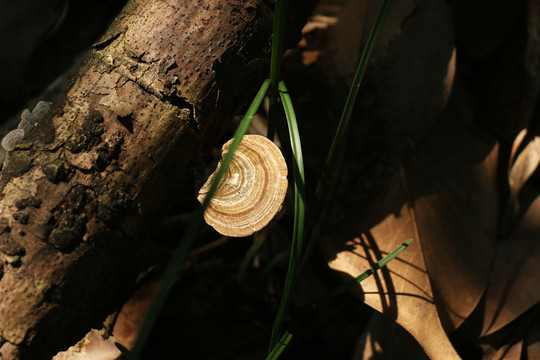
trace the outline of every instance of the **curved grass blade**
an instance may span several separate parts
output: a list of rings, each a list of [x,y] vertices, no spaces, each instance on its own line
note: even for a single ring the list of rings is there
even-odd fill
[[[278,110],[277,102],[278,94],[278,84],[280,76],[280,68],[283,49],[283,42],[285,29],[286,11],[288,0],[276,0],[275,4],[273,30],[273,35],[271,59],[269,96],[269,108],[268,121],[267,138],[273,142],[274,138],[276,119],[276,114]]]
[[[333,165],[337,152],[343,141],[346,130],[348,127],[354,106],[365,71],[377,37],[382,27],[390,6],[391,0],[384,0],[378,13],[374,24],[372,28],[357,68],[340,120],[336,133],[332,142],[330,150],[325,163],[325,167],[320,177],[315,194],[316,199],[315,204],[321,204],[320,198],[326,185],[326,178]]]
[[[147,314],[144,320],[132,351],[133,358],[140,358],[143,349],[150,335],[152,329],[165,302],[171,288],[174,283],[176,274],[180,269],[196,236],[203,221],[203,215],[221,180],[225,174],[236,150],[248,128],[265,95],[269,85],[269,81],[267,79],[262,85],[237,129],[234,135],[234,139],[229,150],[216,174],[215,178],[205,199],[194,215],[193,219],[184,233],[174,250],[170,260],[162,276],[161,281]]]
[[[284,82],[280,81],[279,86],[279,90],[286,116],[290,138],[291,146],[293,154],[293,159],[295,187],[295,222],[293,234],[297,234],[297,250],[300,254],[303,243],[304,218],[305,196],[305,178],[303,156],[300,138],[300,135],[292,102]]]
[[[300,262],[300,256],[303,244],[305,205],[305,182],[303,158],[299,132],[293,105],[284,82],[280,80],[279,87],[280,95],[286,116],[289,130],[290,139],[293,155],[294,178],[295,188],[295,207],[293,233],[291,248],[290,260],[282,297],[273,326],[270,344],[270,348],[273,348],[278,342],[281,330],[290,301],[290,297],[295,280],[296,271]]]
[[[290,332],[286,331],[279,341],[273,348],[272,350],[267,357],[266,360],[274,360],[278,359],[278,358],[285,349],[286,347],[290,342],[293,336]]]
[[[389,262],[395,258],[403,251],[412,243],[413,239],[408,239],[394,250],[376,263],[373,267],[367,270],[355,278],[348,281],[333,290],[324,296],[306,306],[306,308],[312,308],[316,307],[349,290],[354,286],[360,283],[367,278],[372,275],[378,270],[386,266]]]

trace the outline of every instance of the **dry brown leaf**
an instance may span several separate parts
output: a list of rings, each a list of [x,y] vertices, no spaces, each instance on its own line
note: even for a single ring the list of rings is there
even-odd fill
[[[364,301],[376,309],[391,316],[413,335],[432,359],[457,357],[443,329],[451,330],[459,326],[478,304],[485,290],[494,256],[498,207],[496,182],[497,146],[493,140],[483,136],[482,132],[471,123],[458,121],[446,115],[432,136],[405,161],[402,173],[394,176],[390,186],[372,211],[368,224],[360,224],[362,216],[354,213],[335,229],[326,232],[325,241],[330,267],[355,277],[408,238],[417,240],[384,270],[376,276],[362,283]]]
[[[373,211],[388,214],[381,222],[367,231],[356,216],[352,216],[323,238],[327,253],[330,257],[329,266],[333,269],[352,276],[357,276],[409,238],[416,239],[396,260],[389,263],[387,267],[361,283],[361,296],[366,303],[377,310],[389,315],[412,334],[431,359],[460,359],[448,339],[439,319],[422,253],[421,245],[416,231],[413,214],[407,205],[400,206],[399,198],[405,194],[405,185],[402,177],[398,174],[392,183],[391,195],[387,199],[392,202],[382,204],[382,207]]]
[[[456,328],[469,316],[481,298],[486,287],[494,255],[498,214],[498,203],[496,175],[498,148],[492,139],[483,136],[481,131],[470,123],[458,122],[447,115],[426,145],[419,148],[405,163],[409,194],[415,212],[416,222],[431,283],[437,296],[439,309],[444,323],[449,329]]]
[[[419,0],[406,0],[392,3],[386,20],[377,39],[363,85],[369,88],[368,94],[370,104],[362,104],[362,112],[369,114],[367,118],[375,122],[390,122],[398,133],[418,139],[428,132],[439,115],[448,99],[454,75],[454,43],[453,24],[447,4],[444,0],[423,1]],[[321,59],[323,70],[337,81],[350,85],[372,25],[381,4],[379,0],[351,1],[342,11],[336,26],[331,29],[329,49],[323,49]]]
[[[351,360],[429,360],[424,351],[410,334],[397,324],[380,314],[376,313],[370,319],[356,348]]]
[[[540,235],[540,195],[538,195],[527,210],[523,219],[511,238],[498,242],[497,255],[486,296],[484,321],[482,328],[482,335],[488,335],[494,333],[514,320],[534,305],[540,303],[540,244],[538,240]]]
[[[537,304],[535,307],[522,314],[509,324],[497,331],[485,336],[483,336],[476,340],[476,343],[482,350],[483,355],[482,360],[497,360],[501,359],[510,360],[526,360],[527,347],[540,339],[533,340],[538,334],[534,335],[537,330],[540,318],[540,308]],[[476,326],[478,333],[481,329],[479,327],[482,320],[477,318],[478,321]],[[483,307],[478,308],[483,311]]]
[[[63,352],[58,353],[52,360],[116,360],[121,358],[121,353],[115,345],[116,339],[113,337],[104,338],[102,332],[94,329],[92,329],[84,338],[75,345]]]
[[[522,93],[518,126],[521,128],[525,128],[537,126],[537,124],[531,124],[531,122],[536,120],[534,114],[536,110],[538,102],[538,97],[540,90],[540,0],[527,0],[526,24],[527,30],[527,41],[525,53],[524,66],[526,75],[526,79]]]
[[[447,4],[444,0],[423,1],[417,0],[407,0],[393,3],[378,38],[362,84],[345,145],[343,160],[347,164],[340,173],[342,184],[333,189],[333,202],[328,211],[328,220],[332,222],[342,219],[344,209],[363,202],[379,189],[379,184],[391,173],[414,141],[419,141],[430,132],[442,113],[453,84],[455,60],[453,25]],[[320,68],[327,78],[327,82],[336,85],[325,93],[325,98],[330,93],[333,98],[319,101],[332,109],[341,108],[345,97],[336,90],[347,89],[355,71],[365,39],[381,2],[377,0],[364,1],[351,1],[341,14],[338,22],[330,31],[327,48],[321,49]],[[319,127],[306,137],[314,140],[306,145],[306,153],[316,153],[326,149],[327,134],[335,132],[335,126],[330,126],[326,132]],[[312,112],[303,113],[298,118],[319,119],[325,115],[318,104],[314,104]],[[326,126],[339,118],[339,114],[325,121],[318,121]],[[323,160],[326,154],[321,154]]]
[[[511,166],[509,176],[509,183],[511,191],[516,197],[517,195],[525,183],[531,176],[538,167],[540,163],[540,137],[536,136],[533,139],[529,139],[523,150],[519,153],[513,165]],[[522,137],[520,132],[517,139]]]
[[[529,345],[529,347],[527,349],[527,355],[526,359],[529,360],[539,360],[540,358],[540,341],[537,341],[536,343]]]
[[[505,235],[511,225],[515,215],[519,210],[518,196],[521,190],[526,183],[540,164],[540,137],[536,136],[532,137],[528,136],[528,132],[525,128],[515,138],[512,148],[511,160],[514,163],[510,166],[508,178],[509,190],[507,209],[503,221],[503,232]]]
[[[540,360],[540,313],[537,312],[535,321],[532,322],[532,326],[528,330],[525,339],[526,356],[525,359],[530,360]]]
[[[503,346],[498,349],[494,349],[489,347],[485,348],[483,354],[483,360],[521,360],[521,358],[523,347],[523,340],[522,340],[514,344],[508,345]]]

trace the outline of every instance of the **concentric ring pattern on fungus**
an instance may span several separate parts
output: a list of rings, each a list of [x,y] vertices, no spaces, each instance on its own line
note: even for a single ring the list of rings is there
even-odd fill
[[[285,197],[288,184],[287,179],[287,166],[280,150],[273,142],[262,136],[256,135],[245,135],[235,153],[231,163],[207,209],[204,216],[207,223],[220,233],[227,236],[238,237],[248,236],[261,229],[267,225],[280,209]],[[208,192],[215,175],[215,171],[199,191],[198,200],[202,203]],[[233,140],[231,139],[222,146],[222,160],[227,153]]]

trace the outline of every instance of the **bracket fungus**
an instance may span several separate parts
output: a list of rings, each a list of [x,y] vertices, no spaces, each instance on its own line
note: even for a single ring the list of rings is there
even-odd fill
[[[11,131],[1,139],[1,146],[7,151],[13,151],[16,145],[20,143],[23,139],[25,134],[23,129],[15,129]]]
[[[238,237],[248,236],[261,229],[269,223],[280,209],[284,200],[288,184],[287,179],[287,166],[280,150],[273,142],[260,135],[245,135],[236,151],[227,171],[220,183],[204,214],[206,222],[220,233],[227,236]],[[208,192],[216,173],[214,171],[199,191],[198,200],[202,203]],[[222,159],[218,165],[218,169],[228,151],[233,140],[231,139],[222,146]]]
[[[39,101],[32,111],[26,109],[22,112],[20,121],[16,129],[12,130],[3,137],[0,142],[0,171],[4,167],[9,157],[9,153],[15,149],[16,145],[22,142],[25,136],[25,131],[28,131],[35,127],[43,115],[49,111],[52,103],[43,101]]]
[[[2,138],[1,145],[4,150],[9,152],[14,150],[16,145],[22,141],[25,135],[25,131],[28,131],[35,127],[39,121],[41,116],[49,111],[51,104],[51,102],[39,101],[31,112],[27,109],[24,110],[21,115],[21,120],[18,125],[16,129],[12,130]]]
[[[21,115],[21,121],[19,122],[18,129],[29,130],[34,127],[39,121],[41,116],[48,112],[50,108],[52,103],[43,101],[39,101],[31,112],[28,108],[24,110]]]

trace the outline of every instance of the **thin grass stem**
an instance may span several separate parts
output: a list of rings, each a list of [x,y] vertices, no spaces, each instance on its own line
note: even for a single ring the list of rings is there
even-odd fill
[[[353,279],[344,283],[327,294],[306,306],[305,309],[318,307],[322,304],[343,293],[349,290],[366,279],[370,276],[374,274],[377,270],[381,269],[387,265],[390,261],[394,259],[412,243],[413,239],[408,239],[394,250],[376,263],[373,267],[367,270]]]
[[[278,359],[281,354],[285,349],[286,347],[290,342],[293,336],[290,332],[286,331],[279,341],[273,348],[272,350],[267,357],[266,360],[274,360]]]
[[[274,321],[270,344],[270,350],[277,344],[288,308],[298,266],[300,262],[300,257],[302,249],[304,232],[305,212],[305,180],[303,158],[299,131],[293,106],[286,87],[282,80],[279,84],[279,89],[282,102],[286,115],[293,155],[294,178],[295,188],[295,207],[293,233],[289,265],[285,282],[283,293],[276,317]]]
[[[378,35],[382,27],[390,6],[391,0],[383,0],[382,4],[368,38],[366,45],[364,49],[349,91],[336,133],[333,139],[329,153],[326,160],[324,169],[317,185],[315,195],[317,205],[321,203],[320,198],[326,185],[326,178],[331,170],[337,153],[343,142],[344,137],[349,124],[353,109],[366,68]]]

